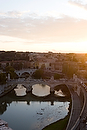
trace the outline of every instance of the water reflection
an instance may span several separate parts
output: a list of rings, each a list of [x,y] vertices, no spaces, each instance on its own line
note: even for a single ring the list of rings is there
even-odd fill
[[[26,94],[26,88],[24,87],[22,86],[24,85],[18,84],[16,88],[14,90],[17,96],[25,96]]]
[[[6,102],[2,102],[0,105],[0,115],[1,115],[6,111],[7,107],[7,103]]]
[[[34,101],[35,102],[31,101],[29,106],[28,104],[27,106],[27,102],[21,101],[15,102],[13,101],[10,106],[8,104],[8,110],[7,108],[6,112],[1,115],[0,114],[0,118],[6,120],[11,128],[14,130],[40,130],[46,126],[60,119],[65,117],[67,115],[68,111],[66,108],[69,107],[69,102],[64,102],[66,103],[55,101],[53,106],[51,106],[51,102],[44,102],[40,101],[42,102]]]
[[[50,87],[48,85],[36,84],[32,86],[33,90],[32,91],[33,94],[40,97],[49,95],[50,93]]]
[[[65,97],[65,96],[61,90],[58,91],[56,89],[54,93],[56,96]]]
[[[69,106],[70,101],[65,98],[59,98],[52,94],[52,95],[50,94],[49,96],[43,97],[34,96],[32,93],[28,93],[24,96],[22,96],[20,97],[19,95],[15,94],[14,90],[12,91],[6,95],[4,97],[0,98],[0,118],[7,121],[10,127],[14,130],[40,130],[46,126],[58,120],[63,118],[67,115]],[[25,90],[23,86],[17,85],[18,89],[22,89],[23,88],[25,93]],[[36,90],[39,89],[40,96],[42,96],[41,93],[40,87],[39,84]],[[48,93],[46,94],[49,94],[50,90],[48,85],[47,88]],[[42,90],[44,90],[46,86],[42,86]],[[20,93],[18,90],[17,93],[18,91],[20,95]]]

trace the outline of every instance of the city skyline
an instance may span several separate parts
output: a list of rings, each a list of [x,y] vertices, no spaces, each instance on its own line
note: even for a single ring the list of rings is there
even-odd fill
[[[86,49],[87,45],[87,1],[85,0],[84,1],[80,0],[31,0],[25,0],[27,1],[21,0],[17,0],[13,1],[7,0],[0,0],[0,50],[11,51],[27,51],[42,52],[46,52],[50,51],[55,52],[67,52],[82,53],[86,53],[87,51]]]

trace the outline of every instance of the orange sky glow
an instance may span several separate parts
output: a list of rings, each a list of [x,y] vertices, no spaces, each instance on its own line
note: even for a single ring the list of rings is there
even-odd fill
[[[0,0],[0,46],[0,50],[11,51],[11,50],[18,51],[23,51],[46,52],[50,51],[55,52],[68,52],[83,53],[87,53],[87,5],[87,1],[85,0],[84,1],[80,0],[35,0],[29,1],[31,0],[26,0],[26,2],[23,0],[17,0],[13,1],[8,0],[8,4],[6,4],[6,0]]]

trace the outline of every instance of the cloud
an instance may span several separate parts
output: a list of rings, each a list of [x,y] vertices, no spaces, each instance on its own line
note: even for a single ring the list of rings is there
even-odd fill
[[[82,1],[79,0],[75,1],[69,0],[69,2],[68,3],[75,6],[82,8],[86,10],[87,10],[87,4],[83,4]]]
[[[44,43],[63,42],[74,42],[83,40],[83,41],[87,40],[87,21],[85,20],[78,20],[74,18],[69,17],[65,15],[61,15],[61,18],[47,17],[41,17],[37,18],[36,16],[38,15],[33,14],[34,17],[32,17],[32,15],[22,18],[20,17],[0,17],[0,35],[19,38],[26,40],[28,41],[24,44]],[[9,14],[13,16],[14,16],[15,12],[13,12]],[[18,12],[17,14],[19,14]]]
[[[6,13],[7,16],[14,17],[19,17],[23,15],[25,13],[21,12],[14,11],[10,11]]]
[[[16,11],[12,11],[4,12],[0,12],[0,17],[4,17],[15,18],[24,17],[29,15],[30,11],[29,10],[27,11],[21,11],[23,12]]]
[[[14,41],[9,41],[11,40],[7,41],[4,41],[0,40],[0,43],[14,43]]]

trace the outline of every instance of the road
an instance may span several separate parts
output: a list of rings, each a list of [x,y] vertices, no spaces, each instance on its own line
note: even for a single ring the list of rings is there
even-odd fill
[[[86,126],[86,122],[83,122],[83,120],[86,116],[87,118],[87,93],[84,88],[82,88],[86,96],[86,103],[85,108],[81,117],[80,124],[77,129],[78,130],[87,130]]]
[[[80,100],[77,94],[77,93],[72,90],[72,86],[67,85],[69,86],[68,87],[70,91],[72,99],[72,107],[71,114],[69,122],[69,125],[67,126],[67,130],[71,130],[72,126],[73,127],[77,120],[79,116],[81,111],[81,107]]]

